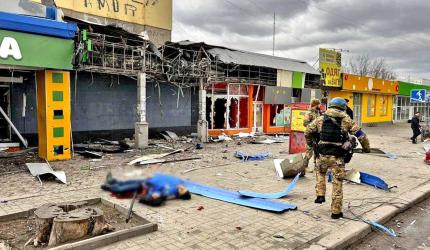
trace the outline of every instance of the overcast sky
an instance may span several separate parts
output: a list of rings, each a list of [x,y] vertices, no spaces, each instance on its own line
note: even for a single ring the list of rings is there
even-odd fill
[[[319,47],[350,50],[342,54],[346,61],[350,57],[360,54],[367,54],[372,58],[383,57],[400,77],[409,77],[413,79],[430,78],[430,0],[173,0],[174,4],[173,15],[173,41],[186,40],[198,41],[261,53],[272,54],[273,12],[276,12],[276,42],[275,55],[280,56],[305,60],[312,65],[317,61]]]

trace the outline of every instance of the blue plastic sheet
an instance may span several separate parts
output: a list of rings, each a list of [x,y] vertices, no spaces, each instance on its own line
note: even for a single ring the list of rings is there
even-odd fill
[[[235,153],[235,157],[242,159],[244,161],[254,161],[263,160],[267,159],[270,155],[270,153],[268,152],[263,152],[255,154],[254,155],[245,153],[240,151],[238,151]]]
[[[258,198],[267,199],[278,199],[287,196],[297,185],[297,181],[298,181],[300,177],[300,173],[296,175],[296,176],[286,189],[280,192],[274,193],[270,193],[266,194],[262,193],[258,193],[250,191],[239,191],[239,193],[241,196]]]
[[[389,190],[388,184],[385,181],[378,177],[364,172],[360,172],[360,177],[361,183],[376,187],[377,188],[382,189],[386,191],[390,191]]]
[[[394,230],[390,228],[388,228],[380,224],[375,222],[376,221],[372,221],[366,220],[366,224],[367,223],[372,226],[379,230],[380,230],[393,237],[397,237],[397,236]]]
[[[227,202],[235,204],[254,208],[268,211],[281,213],[288,210],[292,210],[297,209],[297,206],[292,204],[288,204],[257,198],[249,198],[241,196],[238,192],[234,192],[218,188],[207,186],[190,181],[185,180],[184,184],[191,193],[201,195],[210,198]]]

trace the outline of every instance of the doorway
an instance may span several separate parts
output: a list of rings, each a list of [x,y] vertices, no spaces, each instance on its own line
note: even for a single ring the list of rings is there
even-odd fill
[[[353,103],[354,121],[361,126],[361,112],[362,98],[362,94],[358,93],[353,93]]]
[[[9,117],[10,117],[10,111],[11,113],[10,106],[10,84],[6,83],[0,83],[0,106]],[[0,142],[10,141],[11,139],[11,129],[8,122],[7,121],[4,116],[0,114]]]
[[[254,102],[254,122],[253,131],[256,132],[262,132],[263,130],[263,103],[261,102]]]

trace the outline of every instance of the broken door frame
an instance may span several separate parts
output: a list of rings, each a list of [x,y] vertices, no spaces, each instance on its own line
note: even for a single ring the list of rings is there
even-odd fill
[[[252,130],[255,132],[263,132],[264,124],[264,102],[262,101],[253,101],[253,125]],[[257,106],[261,106],[261,127],[257,127]]]
[[[8,89],[6,93],[7,93],[7,101],[8,103],[7,110],[5,110],[8,117],[11,117],[11,82],[7,82],[1,81],[0,84],[0,88],[6,88]],[[4,138],[11,140],[12,138],[12,130],[10,125],[8,123],[7,126],[8,138]],[[2,98],[1,96],[0,98]]]
[[[210,117],[212,117],[211,121],[211,128],[213,128],[208,130],[239,130],[248,129],[248,126],[244,128],[240,128],[240,117],[241,113],[240,106],[240,98],[247,98],[249,103],[249,94],[250,88],[249,90],[250,85],[248,84],[236,83],[227,83],[227,93],[225,94],[214,94],[214,87],[212,87],[211,94],[210,99],[211,97],[211,106]],[[227,101],[226,106],[227,104],[225,115],[226,128],[214,128],[214,122],[215,124],[214,116],[215,106],[215,102],[219,99],[226,99]],[[231,99],[235,97],[238,101],[238,107],[237,122],[236,127],[230,127],[229,119],[230,115],[230,111]],[[230,85],[244,85],[248,87],[248,92],[245,96],[245,94],[234,95],[230,94]],[[248,113],[249,115],[249,109],[248,111],[247,109]]]

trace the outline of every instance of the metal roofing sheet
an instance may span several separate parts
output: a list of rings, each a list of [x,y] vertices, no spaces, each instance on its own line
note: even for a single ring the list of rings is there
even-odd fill
[[[221,48],[213,48],[208,50],[208,53],[218,57],[222,62],[227,63],[231,63],[245,65],[265,67],[278,69],[283,70],[302,72],[311,74],[320,75],[319,72],[304,61],[286,58],[267,55],[244,51],[227,49]]]
[[[74,38],[77,31],[77,25],[73,23],[68,23],[51,20],[48,19],[35,17],[12,14],[0,11],[0,29],[4,29],[8,30],[31,33],[43,35],[70,39]]]

